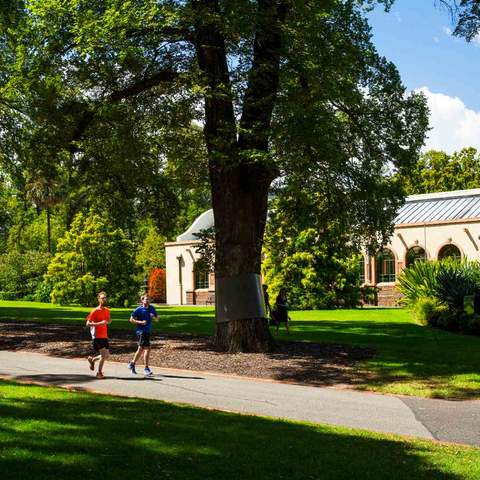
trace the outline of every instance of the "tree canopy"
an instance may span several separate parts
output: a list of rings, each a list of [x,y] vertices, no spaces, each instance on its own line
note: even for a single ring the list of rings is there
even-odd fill
[[[59,242],[56,254],[49,265],[45,278],[46,282],[51,286],[51,298],[53,302],[65,304],[70,303],[79,303],[83,305],[91,305],[95,303],[97,292],[104,289],[108,290],[112,305],[121,306],[135,302],[139,293],[132,278],[135,271],[133,244],[125,236],[122,230],[114,227],[109,221],[90,211],[89,215],[77,214],[71,228]]]
[[[382,2],[387,8],[392,1],[292,0],[42,0],[14,0],[0,11],[0,147],[4,164],[13,172],[34,170],[50,180],[66,177],[78,200],[88,191],[91,199],[121,216],[129,209],[150,212],[159,223],[170,224],[180,197],[167,173],[177,165],[201,174],[192,176],[192,181],[204,181],[208,172],[215,218],[217,303],[217,346],[231,350],[270,348],[271,340],[262,320],[265,312],[252,297],[259,285],[260,257],[267,212],[267,195],[273,180],[293,206],[298,205],[296,191],[311,191],[311,200],[323,199],[319,215],[346,212],[349,225],[362,225],[371,241],[388,232],[396,208],[404,195],[392,177],[414,165],[427,127],[425,99],[420,95],[406,93],[395,66],[375,52],[364,10]],[[227,285],[240,279],[251,286],[236,293],[242,297],[243,312],[239,312]],[[182,181],[189,177],[183,170]]]
[[[437,151],[433,150],[425,152],[411,169],[407,175],[403,178],[407,194],[417,194],[439,192],[476,188],[480,188],[480,155],[475,148],[465,148],[450,155],[442,151]]]
[[[448,7],[457,23],[454,31],[454,35],[465,38],[469,42],[473,40],[480,30],[480,3],[476,0],[441,0],[441,3]]]

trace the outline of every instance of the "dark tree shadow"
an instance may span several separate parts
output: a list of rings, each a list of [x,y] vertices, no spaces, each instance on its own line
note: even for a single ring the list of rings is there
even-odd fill
[[[440,447],[443,451],[431,456],[429,442],[410,443],[385,436],[263,418],[230,414],[172,405],[160,402],[68,392],[60,394],[58,390],[8,383],[0,405],[0,435],[1,443],[0,468],[3,480],[30,478],[41,480],[56,478],[78,480],[96,477],[100,471],[102,479],[169,479],[214,480],[256,478],[264,480],[288,480],[398,479],[415,480],[438,479],[453,480],[479,477],[478,451],[472,451],[468,462],[455,455],[455,447]],[[451,472],[454,462],[461,463],[458,475]],[[464,476],[469,464],[471,477]]]

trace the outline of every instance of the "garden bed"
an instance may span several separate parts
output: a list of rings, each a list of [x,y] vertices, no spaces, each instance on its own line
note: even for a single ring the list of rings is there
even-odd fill
[[[374,353],[373,349],[334,344],[291,341],[278,341],[278,349],[272,353],[247,353],[229,354],[216,351],[211,341],[211,337],[176,334],[153,334],[150,366],[211,372],[311,384],[320,386],[333,385],[355,385],[363,382],[368,374],[358,368],[360,362],[373,357]],[[71,358],[86,356],[92,352],[88,329],[65,325],[49,325],[31,322],[14,322],[2,321],[0,325],[0,350],[24,350]],[[134,332],[123,330],[112,330],[110,340],[111,360],[126,363],[131,359],[136,347]]]

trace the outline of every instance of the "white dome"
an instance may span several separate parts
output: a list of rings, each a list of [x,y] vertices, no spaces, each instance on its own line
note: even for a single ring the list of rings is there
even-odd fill
[[[199,233],[203,230],[210,228],[214,226],[213,208],[203,213],[195,219],[191,226],[182,234],[177,237],[177,241],[194,241],[200,239],[194,235]]]

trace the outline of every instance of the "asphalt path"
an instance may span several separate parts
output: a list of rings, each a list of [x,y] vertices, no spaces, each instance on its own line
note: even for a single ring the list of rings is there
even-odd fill
[[[468,401],[458,402],[379,394],[342,389],[305,386],[262,380],[170,369],[155,369],[154,376],[147,378],[140,374],[132,375],[125,365],[108,361],[104,367],[105,379],[97,380],[89,369],[86,360],[52,357],[37,353],[0,351],[0,377],[101,393],[160,400],[226,411],[358,428],[374,431],[480,446],[480,401]]]

